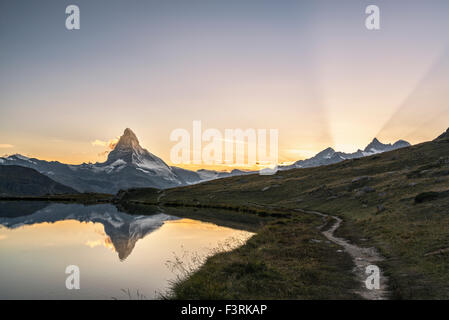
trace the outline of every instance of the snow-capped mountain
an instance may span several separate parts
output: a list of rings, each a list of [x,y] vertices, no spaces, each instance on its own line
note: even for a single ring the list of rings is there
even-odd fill
[[[409,144],[408,142],[403,140],[399,140],[392,145],[393,144],[384,144],[380,142],[377,138],[374,138],[371,143],[367,145],[364,151],[367,155],[389,151],[401,148],[410,146],[410,142]]]
[[[114,149],[109,153],[107,161],[103,163],[94,165],[97,170],[105,170],[112,174],[113,171],[117,172],[127,167],[131,167],[149,176],[156,177],[165,181],[160,184],[169,184],[180,185],[185,182],[161,159],[140,146],[139,142],[137,137],[131,129],[127,128],[122,135]]]
[[[18,154],[6,157],[0,158],[0,165],[14,165],[32,168],[49,177],[55,181],[70,187],[80,192],[115,193],[122,189],[145,187],[150,187],[162,189],[198,183],[204,181],[220,178],[251,173],[238,170],[230,172],[221,172],[210,170],[191,171],[183,168],[169,166],[161,159],[140,146],[138,138],[131,129],[127,128],[112,151],[110,152],[106,161],[102,163],[74,165],[65,164],[55,161],[50,162],[23,156]]]
[[[116,193],[121,189],[125,189],[141,187],[168,188],[199,182],[201,179],[199,175],[192,171],[189,172],[190,178],[187,182],[183,175],[179,174],[179,170],[168,166],[164,161],[140,146],[138,139],[131,129],[126,129],[114,149],[109,153],[107,161],[103,163],[73,165],[65,164],[55,161],[50,162],[18,155],[13,155],[8,157],[0,158],[0,165],[17,165],[32,168],[58,182],[71,187],[80,192]]]
[[[200,177],[202,181],[206,181],[223,178],[234,176],[237,176],[251,174],[257,173],[257,171],[244,171],[236,169],[232,170],[231,172],[219,171],[203,169],[201,169],[195,172],[200,176]]]
[[[50,162],[23,156],[18,154],[6,157],[0,158],[0,165],[16,165],[34,169],[47,176],[53,180],[81,192],[116,193],[122,189],[150,187],[162,189],[198,183],[204,181],[235,176],[258,173],[255,171],[242,171],[236,169],[230,172],[224,172],[202,169],[195,172],[177,167],[170,167],[161,159],[140,146],[138,138],[131,129],[126,128],[114,149],[109,153],[107,161],[103,163],[73,165],[65,164],[55,161]],[[300,160],[289,166],[280,166],[278,170],[313,167],[332,164],[348,159],[358,158],[382,152],[389,151],[404,147],[411,146],[408,142],[400,140],[392,144],[383,144],[376,138],[363,150],[359,150],[353,153],[338,152],[331,148],[327,148],[311,158],[304,160]]]
[[[303,168],[314,167],[333,164],[349,159],[359,158],[372,155],[379,153],[390,151],[401,148],[411,146],[408,142],[403,140],[399,140],[393,144],[384,144],[380,142],[376,137],[365,147],[364,151],[360,149],[353,153],[347,153],[336,151],[332,148],[327,148],[317,154],[313,157],[308,159],[298,161],[291,165],[279,167],[279,170],[287,170],[297,168]]]

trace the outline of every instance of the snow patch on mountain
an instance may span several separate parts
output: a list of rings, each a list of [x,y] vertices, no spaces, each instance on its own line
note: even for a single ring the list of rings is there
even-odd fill
[[[126,129],[113,150],[108,155],[107,161],[100,163],[84,163],[80,165],[65,164],[54,161],[49,162],[19,155],[13,155],[0,159],[0,165],[15,165],[27,167],[34,169],[45,175],[50,175],[53,180],[73,188],[80,192],[116,193],[121,189],[144,187],[150,187],[162,189],[200,182],[200,177],[195,172],[186,170],[174,170],[159,158],[140,146],[138,139],[131,129]],[[183,178],[188,177],[189,183]]]
[[[410,146],[410,144],[404,140],[400,140],[393,144],[384,144],[380,142],[377,138],[374,138],[365,148],[362,152],[360,149],[353,153],[336,152],[334,149],[329,147],[318,153],[314,157],[307,159],[298,161],[291,165],[287,166],[283,166],[279,167],[279,170],[287,170],[297,168],[302,168],[315,167],[337,163],[345,160],[359,158],[369,156],[380,153],[390,151],[401,148]]]
[[[28,157],[18,154],[15,154],[10,156],[9,156],[5,159],[10,160],[19,160],[29,162],[35,164],[37,164]]]

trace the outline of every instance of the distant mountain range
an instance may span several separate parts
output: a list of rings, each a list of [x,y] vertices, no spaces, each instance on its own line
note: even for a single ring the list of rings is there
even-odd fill
[[[63,194],[73,194],[78,192],[70,187],[61,184],[55,181],[33,169],[25,167],[13,165],[8,166],[0,166],[0,195],[40,196],[40,195]]]
[[[408,142],[403,140],[399,140],[393,144],[384,144],[380,142],[377,138],[374,138],[365,148],[364,150],[359,150],[353,153],[347,153],[336,151],[332,148],[327,148],[317,154],[313,157],[308,159],[298,161],[291,165],[287,166],[282,166],[278,168],[281,170],[287,170],[297,168],[305,168],[314,167],[333,164],[349,159],[359,158],[373,155],[379,153],[390,151],[410,146]]]
[[[149,187],[163,189],[198,183],[205,181],[233,176],[258,173],[258,171],[251,171],[233,170],[229,172],[222,172],[202,169],[197,171],[192,171],[177,167],[168,166],[164,161],[140,146],[138,139],[132,130],[127,127],[114,149],[110,152],[106,161],[102,163],[74,165],[65,164],[55,161],[47,161],[26,157],[18,154],[0,158],[0,165],[15,165],[34,169],[40,173],[63,185],[68,186],[78,192],[115,193],[122,189]],[[358,158],[409,146],[408,142],[400,140],[392,144],[384,144],[375,139],[363,150],[359,150],[354,153],[348,153],[338,152],[331,148],[326,149],[309,159],[298,161],[291,165],[278,167],[281,170],[311,167],[333,164],[348,159]]]
[[[163,189],[197,183],[209,180],[248,173],[240,170],[234,170],[230,172],[222,172],[207,170],[192,171],[176,167],[169,166],[161,159],[140,146],[138,139],[132,130],[127,128],[112,151],[108,155],[107,161],[103,163],[72,165],[61,163],[57,161],[46,161],[28,157],[18,154],[6,157],[0,158],[0,167],[12,165],[31,168],[61,184],[69,186],[79,192],[116,193],[122,189],[145,187],[150,187]]]

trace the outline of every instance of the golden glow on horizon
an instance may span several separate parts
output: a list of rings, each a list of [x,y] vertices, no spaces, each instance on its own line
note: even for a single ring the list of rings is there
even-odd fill
[[[106,242],[103,224],[98,223],[88,222],[80,222],[76,220],[62,220],[64,221],[48,222],[44,222],[31,225],[25,225],[17,229],[12,229],[2,228],[0,236],[6,241],[10,241],[8,234],[14,234],[14,244],[19,246],[24,243],[33,243],[33,239],[40,239],[36,245],[37,246],[57,246],[61,247],[69,245],[73,245],[83,243],[87,245],[87,243]],[[94,239],[91,237],[96,234],[98,238]]]
[[[382,63],[373,63],[372,68],[379,67],[385,73],[357,83],[362,75],[360,70],[353,70],[343,63],[337,64],[322,56],[323,66],[320,98],[313,97],[306,87],[298,93],[295,85],[302,86],[289,77],[268,83],[237,89],[232,83],[222,89],[225,93],[208,92],[203,99],[213,101],[214,108],[211,113],[209,103],[185,104],[183,100],[173,102],[173,108],[182,108],[178,117],[167,120],[163,114],[156,114],[142,101],[130,101],[127,109],[141,110],[139,117],[119,112],[105,124],[94,122],[102,116],[93,110],[92,120],[84,120],[87,125],[66,130],[65,121],[45,130],[3,131],[0,127],[0,155],[17,153],[33,158],[70,164],[105,162],[108,153],[115,144],[125,127],[130,127],[138,136],[141,146],[170,164],[170,148],[176,143],[169,140],[170,132],[176,128],[184,128],[191,132],[192,120],[201,118],[205,128],[216,128],[223,132],[224,128],[279,128],[279,163],[288,163],[308,158],[328,147],[332,147],[337,151],[352,152],[362,149],[376,136],[383,143],[392,143],[402,138],[413,144],[431,140],[447,129],[449,110],[447,106],[447,82],[444,77],[446,70],[446,56],[440,46],[434,48],[441,53],[430,53],[424,63],[410,60],[408,64],[394,68],[395,60],[381,68]],[[186,164],[178,166],[188,169],[209,169],[227,171],[234,169],[255,170],[259,166],[225,165],[194,165]],[[62,117],[61,112],[43,108],[40,112],[50,118],[56,120]],[[111,109],[116,110],[126,103],[127,94],[111,102]],[[95,103],[96,97],[87,95],[83,104]],[[71,121],[83,124],[80,111]],[[229,101],[228,92],[232,92],[236,95],[234,101]],[[389,76],[388,68],[395,70],[395,74]],[[342,80],[338,77],[344,72],[348,76]],[[23,125],[32,125],[27,119]],[[158,99],[155,103],[168,103]],[[282,112],[278,112],[278,105],[282,106]],[[407,68],[412,62],[415,68]]]
[[[28,157],[48,161],[57,161],[68,164],[75,164],[102,162],[106,161],[108,153],[118,140],[114,138],[107,141],[95,140],[88,142],[73,144],[77,146],[82,146],[90,152],[85,151],[78,153],[72,151],[66,154],[62,149],[59,153],[57,148],[46,153],[42,152],[30,153],[26,152],[22,152],[22,148],[12,149],[15,151],[6,153],[2,156],[10,155],[18,153]],[[363,149],[373,138],[365,140],[358,146],[343,143],[329,144],[325,142],[310,146],[310,149],[280,148],[279,153],[279,165],[288,165],[300,160],[312,157],[327,147],[331,147],[338,151],[349,152],[354,152],[358,149]],[[163,157],[146,146],[142,145],[143,148],[147,149],[154,154],[162,158],[168,165],[175,166],[194,171],[202,169],[221,171],[230,171],[234,169],[245,170],[259,170],[268,166],[265,165],[227,164],[215,164],[211,165],[203,164],[172,164],[169,160],[169,156]],[[440,129],[434,129],[435,135],[423,133],[422,137],[428,138],[427,139],[421,138],[415,134],[413,139],[398,137],[391,139],[378,138],[384,143],[392,143],[400,139],[404,139],[413,144],[429,141],[447,129],[443,125]],[[43,149],[47,149],[43,143],[38,145]],[[345,136],[349,138],[354,135],[350,132]],[[64,144],[65,148],[71,149],[69,145]],[[291,140],[290,145],[294,144]]]
[[[15,40],[2,51],[0,82],[0,155],[19,153],[29,157],[72,164],[104,162],[116,138],[127,126],[136,133],[143,147],[170,165],[170,132],[177,128],[191,129],[192,120],[201,120],[205,127],[216,128],[222,132],[224,128],[271,128],[279,130],[279,163],[289,163],[310,157],[329,146],[345,153],[364,148],[374,137],[387,144],[403,138],[413,144],[433,139],[449,127],[448,34],[448,1],[440,0],[430,5],[415,0],[405,6],[395,1],[385,1],[381,10],[389,15],[379,31],[365,29],[362,7],[349,1],[343,3],[308,1],[278,7],[275,2],[259,3],[256,8],[242,4],[238,8],[225,1],[204,6],[148,4],[136,6],[110,6],[111,13],[122,19],[110,20],[102,5],[91,3],[91,14],[99,18],[69,38],[65,30],[53,27],[60,17],[53,14],[52,4],[36,6],[35,10],[22,11],[20,3],[12,2],[5,7],[9,19],[2,30],[2,38]],[[180,166],[189,169],[231,170],[235,168],[254,170],[258,166],[186,165]],[[182,28],[174,29],[174,17]],[[38,41],[40,50],[33,50]],[[48,23],[33,23],[37,19]]]

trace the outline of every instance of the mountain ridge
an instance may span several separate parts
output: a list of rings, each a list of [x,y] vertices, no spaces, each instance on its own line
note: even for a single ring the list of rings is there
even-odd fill
[[[150,187],[162,189],[189,184],[183,178],[179,176],[161,159],[152,154],[140,146],[137,137],[131,129],[127,128],[114,148],[109,154],[107,160],[102,163],[85,163],[78,165],[65,164],[55,161],[51,162],[23,156],[18,154],[7,157],[0,158],[0,165],[17,165],[34,169],[43,174],[60,183],[71,187],[77,191],[82,192],[110,193],[115,194],[120,190],[138,187]]]
[[[36,170],[21,166],[12,165],[8,166],[0,166],[0,195],[17,196],[17,195],[24,196],[40,196],[50,194],[74,194],[78,192],[72,188],[57,182],[47,176],[40,173]]]
[[[298,275],[305,270],[313,270],[314,277],[308,277],[301,283],[316,288],[318,278],[323,279],[326,285],[329,279],[340,279],[345,272],[353,276],[354,263],[348,263],[333,277],[329,277],[329,266],[336,267],[336,260],[323,261],[310,269],[310,262],[321,258],[329,245],[318,236],[309,235],[297,240],[311,230],[330,232],[328,215],[335,215],[344,222],[338,230],[340,239],[351,239],[351,243],[372,252],[380,252],[385,258],[382,268],[393,286],[389,287],[392,299],[449,299],[449,279],[446,274],[449,267],[448,251],[449,201],[449,140],[443,137],[438,140],[430,141],[360,159],[356,161],[350,160],[323,167],[296,169],[265,176],[252,175],[245,178],[229,178],[226,182],[212,181],[186,187],[166,190],[163,197],[153,190],[140,190],[129,193],[125,201],[137,201],[151,203],[161,206],[173,204],[198,208],[230,208],[243,212],[257,212],[275,213],[277,217],[269,223],[277,228],[261,227],[249,244],[226,255],[216,255],[192,277],[179,283],[176,299],[190,299],[209,292],[202,287],[223,288],[223,292],[217,299],[233,296],[237,299],[288,299],[292,297],[303,297],[309,290],[292,294],[297,288]],[[229,266],[247,264],[249,255],[253,264],[269,265],[270,270],[280,270],[282,276],[265,277],[267,268],[245,275],[244,283],[261,283],[257,286],[250,286],[242,292],[242,282],[234,281],[241,276],[242,268]],[[305,266],[297,267],[303,259],[292,259],[292,252],[306,252],[304,246],[312,245],[307,253],[313,254],[321,246],[320,254],[314,259],[304,261]],[[324,217],[312,224],[312,213],[325,213]],[[335,294],[334,288],[346,287],[341,285],[331,285],[328,297]],[[332,257],[341,256],[333,246]],[[294,243],[300,243],[301,250],[295,251]],[[378,260],[360,259],[368,264]],[[271,288],[285,289],[282,293]],[[349,288],[344,292],[357,292]],[[365,285],[363,277],[360,285]],[[321,289],[318,294],[323,297]]]
[[[449,127],[447,130],[435,139],[435,141],[442,140],[444,140],[449,139]]]
[[[6,157],[0,158],[0,165],[16,165],[34,169],[56,181],[62,184],[70,186],[77,191],[82,192],[110,193],[114,194],[123,189],[146,187],[162,189],[187,185],[209,180],[258,172],[249,172],[238,170],[234,170],[230,172],[222,172],[211,170],[199,170],[195,172],[190,170],[168,165],[160,158],[141,147],[137,136],[130,128],[126,128],[113,150],[109,153],[106,161],[101,163],[85,163],[78,165],[66,164],[56,161],[46,161],[17,154]]]
[[[298,168],[307,168],[333,164],[346,160],[350,159],[361,158],[367,156],[411,146],[411,144],[404,140],[399,140],[392,144],[391,143],[387,144],[380,142],[377,138],[373,138],[373,139],[363,150],[359,149],[355,152],[351,153],[347,153],[339,151],[334,150],[333,148],[329,147],[319,152],[314,156],[310,158],[302,160],[297,161],[291,165],[278,167],[281,170],[288,170]]]
[[[203,169],[195,171],[168,165],[160,158],[141,147],[137,136],[130,128],[126,128],[113,150],[109,153],[106,161],[101,163],[84,163],[80,165],[65,164],[57,161],[46,161],[27,157],[17,154],[11,156],[0,158],[0,165],[17,165],[34,169],[57,182],[71,187],[77,191],[83,192],[110,193],[114,194],[123,189],[146,187],[162,189],[188,185],[216,179],[258,173],[258,171],[244,171],[235,169],[230,172],[225,172]],[[363,150],[358,150],[353,153],[346,153],[337,151],[330,147],[325,149],[308,159],[300,160],[289,166],[279,166],[279,170],[313,167],[332,164],[349,159],[359,158],[381,152],[393,150],[411,145],[407,141],[399,140],[392,144],[383,144],[375,137]]]

